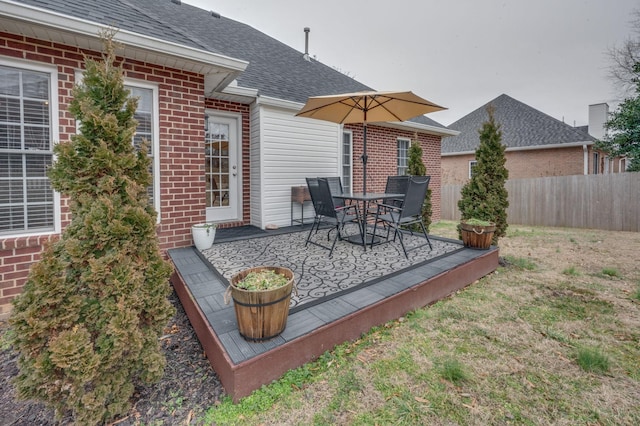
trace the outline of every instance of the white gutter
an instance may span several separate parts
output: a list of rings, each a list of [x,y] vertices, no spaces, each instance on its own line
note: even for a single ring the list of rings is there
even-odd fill
[[[232,79],[224,78],[226,85],[238,74],[246,69],[249,62],[175,43],[121,29],[117,30],[114,40],[124,44],[126,49],[143,50],[146,55],[171,57],[173,63],[177,65],[181,64],[200,69],[200,73],[204,74],[225,72],[233,75]],[[7,0],[0,0],[0,16],[59,31],[61,35],[76,41],[82,41],[86,44],[80,47],[90,48],[101,51],[102,45],[99,39],[98,33],[106,28],[106,25],[65,15],[45,9],[33,7]],[[82,36],[79,40],[73,34]],[[183,69],[183,67],[172,65],[179,69]]]
[[[588,153],[588,147],[587,143],[582,145],[583,149],[583,173],[584,175],[588,175],[588,158],[589,160]]]
[[[561,144],[537,145],[533,146],[521,147],[507,147],[505,151],[509,152],[528,151],[544,149],[554,149],[572,147],[580,147],[589,146],[595,143],[591,141],[584,141],[582,142],[577,142]],[[471,151],[467,151],[451,153],[441,153],[441,157],[449,156],[453,156],[475,154],[475,150]]]
[[[459,131],[452,130],[445,127],[440,127],[418,123],[409,121],[403,122],[388,122],[370,123],[368,124],[373,125],[390,128],[394,128],[404,130],[417,130],[431,134],[447,137],[452,136],[456,136],[460,134]]]

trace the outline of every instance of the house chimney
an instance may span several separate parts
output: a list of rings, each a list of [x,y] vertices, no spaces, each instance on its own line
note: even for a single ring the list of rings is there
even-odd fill
[[[605,138],[606,132],[604,125],[608,119],[609,111],[609,107],[607,103],[601,103],[589,105],[589,110],[588,133],[595,138],[601,140]]]
[[[310,29],[309,27],[305,27],[304,29],[305,35],[305,51],[303,57],[305,60],[310,61],[309,52],[309,35]]]

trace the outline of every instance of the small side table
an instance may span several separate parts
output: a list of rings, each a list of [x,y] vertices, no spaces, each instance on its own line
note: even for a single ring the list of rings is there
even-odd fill
[[[307,186],[295,186],[291,188],[291,224],[293,227],[294,223],[299,223],[302,227],[305,223],[305,219],[310,219],[309,217],[305,218],[304,215],[304,206],[306,202],[312,201],[310,195],[309,191]],[[300,219],[294,219],[293,214],[293,208],[294,204],[300,204]]]

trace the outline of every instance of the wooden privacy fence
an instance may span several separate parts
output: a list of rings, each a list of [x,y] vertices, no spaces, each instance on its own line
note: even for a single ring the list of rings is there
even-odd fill
[[[640,173],[620,173],[601,175],[581,175],[508,180],[505,185],[509,194],[508,223],[537,226],[546,226],[588,228],[623,231],[640,231]],[[460,220],[460,215],[457,204],[461,196],[462,185],[443,185],[441,199],[442,218],[446,220]]]

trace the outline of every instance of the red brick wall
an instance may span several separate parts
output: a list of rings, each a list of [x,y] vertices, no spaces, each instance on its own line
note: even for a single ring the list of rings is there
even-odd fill
[[[394,129],[372,125],[368,125],[367,132],[367,152],[368,156],[367,173],[367,191],[377,191],[381,192],[385,189],[387,175],[397,175],[397,138],[415,139],[414,132]],[[417,135],[424,153],[422,158],[427,170],[426,174],[431,176],[429,187],[432,191],[433,221],[438,221],[441,217],[441,136],[420,133]],[[355,191],[361,191],[363,172],[361,157],[363,150],[363,129],[361,125],[345,125],[345,129],[350,129],[353,133],[353,187]]]
[[[126,77],[154,84],[158,87],[160,123],[159,143],[161,218],[158,233],[161,249],[192,245],[190,225],[205,220],[204,173],[204,81],[201,75],[125,59],[123,65]],[[68,111],[76,70],[83,68],[83,53],[96,56],[98,52],[84,52],[77,48],[16,35],[0,32],[0,56],[55,66],[58,72],[59,139],[66,142],[76,130],[75,121]],[[19,293],[26,280],[30,265],[39,258],[45,241],[50,237],[34,235],[27,237],[0,237],[0,317],[9,313],[11,300]],[[242,123],[244,147],[243,152],[243,168],[248,171],[249,107],[245,105],[207,100],[207,108],[243,113]],[[69,223],[67,200],[63,198],[61,202],[63,228]],[[248,221],[248,205],[246,205],[244,221]],[[244,184],[245,192],[249,187],[246,176]],[[245,203],[249,203],[250,197],[245,193]]]
[[[561,148],[521,151],[506,151],[506,166],[509,171],[509,179],[532,178],[539,177],[577,175],[583,174],[584,168],[584,156],[582,147]],[[469,162],[476,157],[472,154],[467,155],[451,156],[442,157],[442,172],[443,184],[465,184],[468,180]],[[593,158],[591,149],[589,149],[589,166],[588,171],[590,175],[593,169],[592,164]]]

